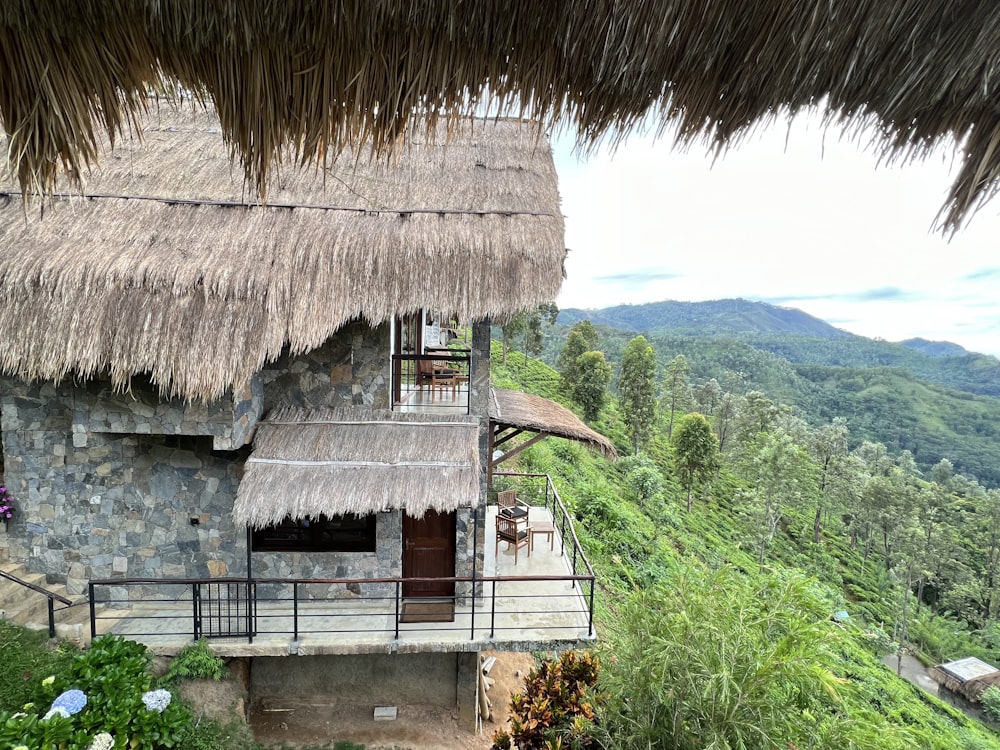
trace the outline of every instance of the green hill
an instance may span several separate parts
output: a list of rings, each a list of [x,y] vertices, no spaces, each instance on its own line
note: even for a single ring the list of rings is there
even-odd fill
[[[594,731],[608,747],[857,748],[871,750],[1000,750],[1000,741],[988,729],[894,675],[878,658],[892,648],[893,623],[899,623],[902,597],[896,571],[862,543],[853,544],[846,514],[830,511],[820,543],[813,543],[811,506],[788,502],[777,524],[765,567],[757,565],[755,530],[760,522],[752,503],[753,483],[739,474],[737,457],[725,457],[715,477],[699,493],[693,509],[686,513],[684,493],[672,471],[662,434],[645,454],[612,463],[577,444],[559,439],[544,440],[521,453],[515,471],[549,473],[575,520],[578,535],[598,575],[597,620],[603,676],[599,685],[609,691]],[[1000,655],[970,636],[968,625],[927,607],[914,613],[911,602],[910,642],[931,662],[973,654],[995,663]],[[494,356],[492,377],[499,387],[517,388],[564,401],[557,374],[542,362],[516,354],[504,368]],[[957,525],[952,533],[935,535],[955,546],[940,558],[978,560],[982,553]],[[594,426],[624,448],[629,445],[613,402]],[[812,381],[758,351],[770,368],[804,380],[821,394],[831,385],[814,372]],[[937,518],[976,520],[957,495],[939,509]],[[854,384],[868,397],[887,386],[875,378]],[[905,379],[900,382],[917,391],[927,385]],[[752,351],[740,349],[739,362],[752,359]],[[698,741],[688,742],[682,733],[696,730]],[[933,486],[912,479],[926,492]]]
[[[799,415],[814,425],[841,416],[847,418],[855,446],[865,440],[882,443],[892,450],[911,450],[919,467],[925,471],[945,457],[962,473],[989,487],[1000,487],[1000,468],[995,459],[1000,450],[1000,359],[967,351],[954,344],[913,339],[899,344],[848,334],[801,312],[743,300],[725,300],[705,303],[665,302],[588,311],[564,310],[546,336],[543,360],[554,364],[569,326],[581,319],[590,319],[601,335],[599,347],[615,367],[627,342],[640,331],[654,347],[661,369],[675,356],[684,355],[690,367],[690,380],[695,386],[715,378],[724,389],[739,394],[756,389],[771,399],[794,408]]]

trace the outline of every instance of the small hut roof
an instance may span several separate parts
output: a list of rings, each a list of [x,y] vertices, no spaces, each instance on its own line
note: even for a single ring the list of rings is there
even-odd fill
[[[945,225],[952,227],[995,191],[1000,175],[1000,69],[995,60],[1000,44],[1000,3],[941,0],[857,0],[847,3],[824,0],[601,0],[597,2],[498,0],[372,4],[369,0],[275,2],[162,0],[155,2],[128,0],[10,0],[0,5],[0,119],[11,138],[9,160],[22,185],[52,192],[60,169],[76,181],[101,154],[97,132],[127,132],[153,92],[172,88],[194,91],[219,111],[223,130],[249,181],[263,188],[287,145],[293,146],[294,159],[315,159],[370,138],[377,149],[390,148],[414,115],[450,118],[477,110],[489,99],[500,112],[522,112],[575,129],[585,144],[619,136],[652,120],[677,125],[677,139],[686,144],[701,139],[720,149],[778,113],[823,105],[832,122],[873,125],[879,133],[876,147],[886,158],[924,156],[939,139],[961,140],[960,170],[944,206]]]
[[[236,524],[259,529],[279,522],[288,515],[294,519],[350,513],[361,515],[401,508],[411,515],[421,518],[428,509],[444,512],[478,505],[481,473],[478,446],[478,420],[469,416],[444,416],[343,409],[311,410],[288,407],[276,410],[257,428],[253,451],[246,463],[232,513]]]
[[[209,400],[239,386],[287,346],[294,353],[317,347],[348,320],[363,318],[374,324],[423,308],[445,310],[467,320],[506,316],[556,297],[563,278],[564,231],[550,147],[522,121],[466,121],[452,128],[412,134],[391,161],[371,159],[368,151],[344,152],[323,170],[290,167],[275,175],[267,205],[233,172],[217,119],[199,110],[163,105],[143,121],[143,140],[119,140],[88,178],[84,196],[49,200],[42,211],[25,207],[15,182],[0,183],[0,370],[20,377],[57,380],[71,372],[84,377],[108,370],[116,387],[126,387],[131,374],[148,373],[164,395]]]
[[[560,404],[536,395],[513,390],[499,389],[493,388],[489,408],[491,422],[502,427],[510,427],[534,431],[585,443],[610,458],[617,458],[617,453],[612,443],[604,436],[589,427],[572,412]]]

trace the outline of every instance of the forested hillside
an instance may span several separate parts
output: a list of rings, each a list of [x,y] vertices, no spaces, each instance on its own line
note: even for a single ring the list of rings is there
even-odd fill
[[[798,311],[742,300],[727,300],[709,303],[666,302],[593,311],[564,310],[546,331],[540,352],[543,360],[555,366],[571,323],[588,317],[599,337],[599,347],[614,370],[611,387],[614,392],[624,347],[640,331],[654,349],[661,374],[677,355],[685,357],[695,388],[715,381],[724,393],[740,394],[757,389],[813,424],[840,416],[847,419],[854,447],[866,440],[878,442],[895,451],[910,450],[918,466],[926,472],[943,457],[951,461],[958,471],[988,487],[1000,487],[1000,435],[995,427],[1000,417],[1000,362],[995,357],[968,352],[954,344],[916,340],[894,343],[851,335]]]
[[[942,461],[923,474],[908,454],[874,442],[855,443],[844,419],[811,426],[758,390],[724,391],[698,384],[676,356],[657,374],[655,405],[645,409],[646,389],[631,383],[593,404],[594,390],[580,385],[603,358],[588,351],[561,359],[561,373],[518,351],[509,355],[506,367],[496,346],[493,377],[497,386],[523,389],[595,414],[588,422],[616,442],[623,457],[613,464],[575,443],[550,438],[521,452],[518,470],[549,473],[576,520],[577,532],[599,576],[598,614],[600,678],[579,702],[580,678],[592,665],[570,663],[531,684],[545,695],[529,694],[522,704],[526,720],[498,740],[498,747],[623,748],[867,749],[1000,750],[993,732],[894,675],[879,659],[904,645],[929,663],[971,655],[1000,663],[996,569],[1000,560],[1000,490],[987,490]],[[634,336],[620,372],[643,378],[652,346]],[[604,342],[584,326],[563,341],[573,346]],[[571,711],[562,702],[574,695]]]

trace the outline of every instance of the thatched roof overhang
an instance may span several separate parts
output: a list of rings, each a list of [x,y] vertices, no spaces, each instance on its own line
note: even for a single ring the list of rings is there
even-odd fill
[[[319,346],[347,321],[362,318],[375,325],[422,308],[445,310],[467,320],[502,318],[556,297],[563,278],[564,229],[550,147],[525,122],[466,121],[451,131],[413,136],[392,161],[370,159],[367,152],[345,153],[325,169],[283,169],[265,206],[233,173],[217,120],[201,111],[163,106],[146,121],[143,140],[120,141],[88,179],[85,198],[50,199],[42,211],[25,205],[13,180],[0,186],[0,370],[23,378],[57,380],[69,374],[85,377],[108,371],[115,386],[124,389],[133,373],[148,373],[163,395],[208,401],[240,387],[287,346],[294,354]]]
[[[236,524],[261,529],[290,516],[294,519],[351,513],[361,515],[401,508],[411,515],[421,518],[428,509],[446,513],[460,507],[476,507],[479,501],[481,471],[478,448],[478,422],[474,417],[407,414],[347,409],[309,410],[288,407],[276,410],[259,425],[234,504],[233,517]]]
[[[555,402],[536,395],[512,390],[492,388],[489,406],[491,454],[490,463],[490,473],[502,463],[536,442],[549,436],[560,437],[584,443],[611,459],[617,458],[617,453],[612,443],[604,436],[589,427],[567,408]],[[512,439],[527,432],[535,434],[530,439],[506,450],[500,448]],[[502,450],[501,455],[493,457],[497,449]]]
[[[346,145],[371,141],[377,150],[391,149],[414,115],[448,119],[479,110],[487,99],[501,112],[529,112],[545,124],[564,123],[587,145],[656,122],[676,125],[677,141],[723,148],[779,113],[824,105],[830,122],[874,126],[880,134],[874,147],[887,158],[923,156],[940,139],[959,138],[961,167],[945,203],[944,222],[951,228],[995,191],[1000,175],[1000,102],[995,95],[1000,83],[1000,4],[945,0],[771,1],[748,3],[735,0],[553,0],[543,5],[516,0],[481,0],[475,3],[300,0],[288,3],[234,1],[10,0],[0,5],[0,120],[12,140],[7,154],[23,188],[54,192],[60,171],[77,181],[100,156],[99,132],[119,135],[132,127],[153,91],[177,88],[196,92],[219,112],[224,133],[249,182],[261,188],[272,180],[275,161],[322,159]]]

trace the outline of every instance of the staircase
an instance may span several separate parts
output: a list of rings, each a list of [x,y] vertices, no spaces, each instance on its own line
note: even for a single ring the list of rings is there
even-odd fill
[[[34,585],[72,602],[70,606],[59,600],[54,600],[54,609],[56,637],[73,641],[82,646],[90,645],[89,605],[85,596],[69,594],[63,585],[57,584],[47,584],[45,574],[31,573],[23,565],[7,562],[0,562],[0,570],[23,581]],[[45,631],[49,630],[48,609],[48,598],[44,594],[0,576],[0,618],[28,628]]]

